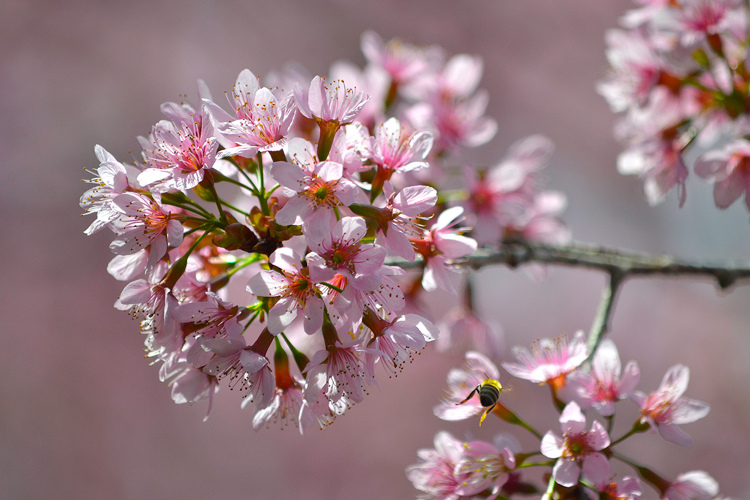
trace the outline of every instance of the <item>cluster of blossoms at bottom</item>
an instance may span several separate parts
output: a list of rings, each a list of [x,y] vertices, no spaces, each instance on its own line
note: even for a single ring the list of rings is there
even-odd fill
[[[531,349],[515,348],[516,362],[503,363],[503,367],[514,376],[539,384],[549,384],[560,430],[549,430],[543,435],[503,404],[498,367],[479,352],[466,352],[464,368],[453,369],[448,373],[446,397],[434,408],[435,415],[444,420],[453,421],[474,417],[489,410],[506,422],[522,427],[539,439],[539,448],[523,451],[512,436],[500,435],[492,442],[458,440],[445,431],[435,436],[434,449],[419,450],[420,462],[407,468],[407,475],[424,499],[507,498],[517,494],[543,494],[543,499],[588,497],[592,499],[619,500],[645,498],[641,481],[646,481],[665,500],[708,500],[717,498],[719,485],[706,473],[700,470],[685,473],[670,481],[616,451],[615,446],[635,434],[647,431],[658,432],[664,439],[681,446],[690,446],[690,438],[678,426],[703,418],[710,410],[706,403],[684,397],[689,378],[688,368],[678,364],[669,369],[658,389],[648,394],[636,390],[639,378],[638,366],[633,360],[622,369],[615,343],[605,339],[594,354],[589,371],[581,368],[589,355],[581,331],[569,341],[564,337],[555,340],[541,339]],[[615,439],[611,434],[616,405],[628,400],[639,406],[640,414],[629,431]],[[532,467],[548,467],[550,481],[544,485],[533,484],[525,473]],[[611,460],[618,460],[632,467],[638,475],[618,477],[612,473]],[[496,394],[482,389],[488,386],[500,387]],[[476,389],[478,397],[465,398]],[[529,460],[541,454],[546,460]],[[592,412],[587,419],[586,409]]]

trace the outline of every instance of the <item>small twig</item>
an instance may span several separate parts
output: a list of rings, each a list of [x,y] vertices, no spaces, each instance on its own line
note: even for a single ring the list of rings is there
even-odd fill
[[[603,291],[599,306],[593,321],[589,335],[587,345],[589,355],[588,360],[592,358],[601,342],[606,334],[610,329],[610,320],[619,288],[625,276],[618,272],[610,273],[607,285]]]

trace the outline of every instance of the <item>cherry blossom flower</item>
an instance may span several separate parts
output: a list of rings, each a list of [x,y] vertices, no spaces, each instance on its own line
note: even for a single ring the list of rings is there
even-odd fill
[[[163,284],[161,277],[164,275],[157,270],[149,276],[149,280],[139,279],[129,283],[124,288],[115,304],[116,309],[127,311],[135,318],[141,320],[141,331],[148,336],[145,341],[150,357],[157,356],[167,353],[179,353],[183,343],[183,335],[178,322],[172,319],[172,312],[178,305],[177,301],[170,289]]]
[[[668,192],[676,186],[678,190],[678,198],[680,206],[684,205],[686,197],[685,182],[689,172],[683,161],[681,155],[682,150],[673,140],[654,137],[640,142],[622,153],[618,158],[618,172],[624,175],[636,174],[644,178],[644,192],[648,201],[652,205],[656,205],[664,201]]]
[[[531,353],[527,348],[517,346],[513,348],[513,353],[519,363],[503,363],[502,365],[508,372],[517,377],[541,384],[550,383],[554,389],[558,390],[564,386],[567,375],[580,366],[589,357],[583,332],[579,330],[569,343],[565,335],[554,340],[544,338],[533,343]]]
[[[624,175],[637,175],[644,180],[644,191],[649,204],[655,205],[664,201],[668,192],[677,186],[679,204],[683,206],[685,199],[685,184],[688,172],[681,155],[685,145],[685,140],[679,132],[678,125],[686,117],[697,113],[695,106],[695,91],[688,89],[682,89],[676,95],[665,87],[659,86],[652,91],[648,106],[630,111],[617,130],[619,138],[626,143],[626,150],[618,156],[617,165],[618,172]]]
[[[301,87],[296,87],[294,93],[299,110],[305,117],[324,122],[335,122],[341,126],[352,122],[370,98],[362,92],[357,92],[357,89],[348,87],[343,80],[334,80],[329,82],[317,75],[311,82],[306,96]]]
[[[561,246],[571,242],[571,234],[570,230],[561,219],[560,215],[564,210],[567,204],[567,198],[563,193],[555,191],[543,191],[535,195],[533,201],[527,207],[526,215],[522,223],[512,223],[505,229],[508,237],[519,236],[529,241],[534,241]]]
[[[638,500],[642,498],[643,492],[640,483],[636,477],[624,477],[619,482],[608,478],[604,480],[596,482],[595,485],[598,491],[598,495],[586,490],[592,500]]]
[[[244,410],[250,403],[254,403],[260,407],[267,407],[272,401],[275,395],[275,379],[270,368],[270,361],[263,355],[255,351],[251,348],[241,350],[239,361],[245,372],[243,383],[248,387],[248,391],[243,400],[241,406]]]
[[[257,409],[252,422],[254,430],[258,430],[272,421],[278,420],[283,428],[290,423],[299,427],[299,414],[302,407],[303,399],[303,391],[300,380],[295,380],[293,384],[287,387],[282,388],[276,387],[275,392],[269,404],[263,407]]]
[[[296,112],[295,102],[291,94],[282,99],[277,98],[269,88],[260,87],[256,76],[250,71],[246,69],[239,74],[232,92],[234,117],[209,100],[204,100],[215,120],[220,123],[216,126],[223,137],[233,143],[219,153],[218,157],[240,156],[246,158],[252,158],[259,152],[281,151],[286,144],[286,137],[290,132]]]
[[[171,396],[175,404],[183,404],[187,403],[191,404],[203,401],[208,401],[207,415],[204,418],[204,422],[207,420],[212,408],[213,400],[213,395],[218,392],[219,388],[218,383],[216,378],[205,373],[201,370],[191,367],[187,367],[169,381],[171,388]]]
[[[362,402],[366,393],[365,384],[372,378],[364,363],[365,350],[358,343],[349,342],[345,344],[337,341],[334,346],[316,352],[305,369],[307,376],[308,383],[305,389],[305,399],[315,401],[322,391],[326,399],[334,405],[343,405],[348,406],[354,403]]]
[[[451,369],[447,376],[447,386],[446,394],[439,404],[432,409],[437,418],[450,421],[463,420],[483,413],[486,409],[481,404],[478,398],[471,398],[463,404],[459,404],[479,385],[487,379],[499,379],[499,370],[490,360],[480,353],[470,351],[465,354],[465,369]]]
[[[612,339],[605,339],[601,343],[595,353],[592,362],[592,368],[590,372],[576,371],[570,375],[570,382],[575,392],[575,399],[584,408],[591,406],[601,415],[610,416],[614,414],[614,404],[620,400],[628,398],[637,385],[639,378],[639,369],[636,361],[631,361],[626,365],[624,374],[621,379],[621,364],[617,349]]]
[[[143,195],[135,193],[124,193],[113,200],[115,205],[122,215],[121,222],[122,226],[118,230],[118,235],[110,245],[110,249],[117,255],[126,255],[134,253],[149,247],[149,260],[148,269],[153,268],[157,261],[166,254],[168,246],[173,247],[179,246],[183,237],[183,227],[179,220],[175,219],[169,212],[165,212],[157,201]]]
[[[386,206],[374,216],[378,222],[379,230],[376,240],[378,244],[386,247],[399,256],[410,261],[414,261],[416,255],[410,239],[423,237],[424,230],[419,216],[434,207],[437,200],[437,191],[433,188],[425,186],[408,186],[395,195],[391,183],[386,183],[384,187],[387,198]]]
[[[176,309],[172,316],[183,324],[183,331],[188,334],[185,340],[196,339],[191,348],[187,352],[187,361],[192,367],[203,368],[205,372],[221,378],[230,373],[244,377],[244,373],[236,372],[232,367],[238,364],[241,350],[246,348],[245,338],[241,335],[245,327],[240,323],[236,312],[227,314],[225,310],[220,312],[217,321],[205,324],[198,324],[192,323],[186,318],[188,310],[182,309],[185,303]]]
[[[451,57],[439,73],[437,78],[429,78],[436,85],[438,97],[442,101],[461,100],[468,98],[476,91],[481,79],[483,71],[483,61],[481,57],[467,54],[458,54]]]
[[[371,138],[371,142],[368,157],[377,166],[394,171],[405,172],[429,167],[425,160],[432,146],[433,138],[429,132],[413,132],[408,134],[397,118],[390,118],[378,127],[375,136]]]
[[[394,38],[386,42],[376,33],[372,31],[365,31],[361,37],[361,49],[367,59],[370,63],[387,71],[395,84],[405,84],[419,75],[436,67],[442,59],[442,54],[439,48],[434,47],[423,49]]]
[[[635,30],[626,31],[620,30],[611,30],[606,33],[607,50],[606,54],[613,71],[605,80],[597,84],[597,90],[607,101],[613,112],[622,112],[629,108],[646,104],[652,89],[658,84],[662,69],[663,63],[657,52],[652,40],[641,31]]]
[[[225,322],[237,316],[239,312],[239,307],[221,299],[214,293],[208,291],[206,301],[184,303],[177,307],[173,313],[173,319],[181,323],[190,323],[194,324],[194,332],[209,337],[215,337],[223,327]]]
[[[450,433],[442,431],[437,434],[434,439],[434,449],[422,449],[417,452],[420,462],[407,468],[405,473],[416,489],[426,493],[422,498],[428,499],[459,500],[461,495],[458,491],[465,479],[469,479],[467,474],[456,475],[456,465],[463,460],[465,449],[462,442],[456,439]]]
[[[508,225],[523,228],[529,225],[533,216],[537,214],[541,217],[543,213],[556,213],[563,209],[559,206],[548,206],[547,200],[540,200],[538,207],[534,198],[537,194],[538,172],[545,168],[554,149],[552,142],[544,136],[535,135],[520,140],[512,145],[505,158],[488,172],[477,177],[473,169],[464,169],[464,178],[469,196],[464,205],[472,216],[473,235],[480,245],[497,245]],[[532,226],[530,233],[534,231]]]
[[[430,321],[416,314],[408,314],[389,321],[378,317],[372,310],[367,308],[363,319],[364,323],[372,332],[372,338],[367,345],[373,350],[367,353],[365,362],[370,373],[374,373],[375,363],[380,363],[390,375],[395,375],[402,370],[406,362],[411,362],[414,354],[424,348],[427,342],[433,341],[438,337],[439,331]]]
[[[211,121],[205,108],[198,113],[187,104],[165,103],[162,107],[162,112],[170,120],[162,120],[154,126],[148,138],[138,137],[143,151],[143,155],[147,168],[137,176],[139,183],[155,192],[161,193],[175,190],[186,191],[195,187],[203,180],[206,170],[213,168],[219,144]]]
[[[278,182],[295,193],[276,215],[276,223],[283,225],[301,224],[307,235],[314,240],[322,240],[335,224],[338,205],[349,205],[360,200],[362,195],[360,189],[348,179],[342,178],[343,168],[341,164],[330,161],[317,163],[313,172],[308,173],[298,166],[291,163],[281,161],[273,163],[271,173]]]
[[[325,371],[319,370],[314,377],[307,375],[303,392],[303,399],[299,415],[299,424],[300,434],[303,436],[306,430],[317,427],[323,429],[334,421],[337,416],[343,415],[349,406],[349,402],[344,398],[334,401],[329,400],[325,395],[328,390],[327,377]]]
[[[143,273],[146,269],[148,261],[149,253],[145,248],[132,254],[126,255],[116,255],[109,263],[107,267],[107,272],[117,280],[122,281],[128,281],[132,280]]]
[[[670,368],[665,375],[658,390],[647,395],[639,391],[634,392],[631,397],[641,408],[641,422],[649,424],[653,430],[657,430],[663,438],[680,446],[687,447],[691,445],[691,438],[678,427],[678,425],[693,422],[702,418],[710,412],[710,406],[704,402],[682,397],[687,388],[689,377],[689,368],[679,364]]]
[[[433,138],[432,134],[428,132],[413,132],[408,135],[397,118],[391,118],[378,127],[375,136],[371,138],[369,146],[364,152],[364,156],[377,166],[377,172],[372,184],[372,196],[373,200],[382,190],[383,184],[396,172],[409,172],[425,168],[430,165],[424,161],[432,148]]]
[[[750,141],[743,139],[736,139],[720,150],[714,150],[706,152],[698,158],[694,167],[697,175],[703,178],[713,178],[714,184],[714,201],[717,207],[723,209],[727,208],[744,194],[746,206],[750,209],[750,197],[748,193],[750,189]]]
[[[363,70],[354,64],[347,61],[338,61],[331,66],[329,73],[330,79],[334,81],[344,81],[352,88],[358,89],[365,95],[369,95],[370,99],[366,102],[357,115],[356,122],[350,123],[353,125],[358,123],[368,128],[373,128],[376,123],[383,121],[390,87],[392,82],[390,76],[386,70],[376,65],[368,65]]]
[[[269,264],[278,270],[273,269],[261,271],[251,278],[247,286],[248,291],[258,296],[280,298],[268,313],[268,329],[274,336],[282,332],[297,316],[300,309],[304,315],[304,328],[307,333],[312,334],[319,330],[323,321],[323,313],[324,305],[319,287],[310,279],[308,268],[301,267],[299,257],[291,248],[278,248],[269,258]]]
[[[485,498],[492,500],[497,497],[502,487],[510,478],[510,471],[515,468],[516,464],[515,458],[510,448],[506,447],[499,449],[495,445],[481,441],[464,442],[464,457],[456,464],[454,472],[455,476],[466,476],[455,492],[465,496],[477,495],[488,490],[490,494]]]
[[[663,500],[713,500],[719,493],[719,485],[709,474],[703,471],[692,471],[681,474],[672,482],[663,495]]]
[[[361,217],[344,217],[333,226],[332,230],[324,235],[322,240],[318,241],[308,237],[308,244],[313,251],[306,256],[310,272],[311,279],[317,282],[331,280],[336,273],[344,274],[352,285],[366,287],[372,282],[374,276],[382,266],[387,253],[384,247],[373,244],[364,244],[360,242],[367,232],[366,223]]]
[[[558,459],[553,468],[553,476],[556,482],[564,486],[571,487],[577,483],[582,472],[585,477],[595,483],[602,481],[608,477],[610,468],[606,456],[599,452],[609,446],[610,442],[608,434],[598,421],[593,421],[590,431],[585,430],[586,420],[578,404],[571,401],[563,410],[560,419],[563,437],[561,438],[548,431],[542,439],[541,451],[544,456]]]
[[[740,3],[736,0],[681,0],[681,11],[674,10],[677,30],[682,33],[681,41],[682,45],[692,45],[704,37],[717,34],[727,27],[729,11]]]
[[[476,147],[486,143],[494,137],[497,131],[497,121],[484,115],[488,104],[489,98],[487,93],[481,90],[470,98],[461,102],[447,104],[443,103],[434,105],[423,103],[413,106],[406,111],[406,116],[415,128],[432,130],[436,133],[435,148],[438,152],[450,152],[465,148]]]
[[[288,356],[281,346],[277,343],[274,359],[275,383],[275,391],[271,400],[267,405],[258,408],[253,418],[253,427],[256,431],[263,426],[269,424],[272,420],[280,422],[282,427],[291,423],[299,427],[299,416],[303,401],[303,389],[304,381],[295,377],[290,373]]]
[[[432,291],[440,288],[452,294],[457,295],[455,288],[449,279],[448,271],[454,260],[469,255],[477,249],[477,242],[472,238],[460,235],[461,230],[454,229],[464,211],[463,207],[452,207],[441,213],[434,224],[421,240],[412,240],[425,260],[425,268],[422,281],[423,288],[427,291]]]
[[[406,304],[404,294],[392,276],[405,274],[405,270],[392,266],[381,266],[377,271],[365,276],[349,285],[349,279],[341,274],[336,274],[330,283],[344,290],[342,294],[330,289],[326,291],[326,298],[331,306],[329,312],[337,329],[355,331],[358,327],[363,313],[367,307],[377,311],[386,318],[394,318],[395,314],[402,310]]]
[[[86,191],[80,198],[80,206],[85,210],[85,214],[96,214],[96,218],[84,232],[87,236],[96,233],[118,218],[122,213],[113,202],[116,197],[126,191],[130,185],[128,178],[129,172],[133,177],[138,171],[134,166],[127,167],[116,160],[114,156],[100,146],[96,144],[95,153],[100,163],[93,178],[85,181],[96,185]]]

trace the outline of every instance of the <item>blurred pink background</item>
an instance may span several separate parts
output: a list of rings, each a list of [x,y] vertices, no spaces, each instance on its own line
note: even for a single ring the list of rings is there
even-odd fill
[[[313,72],[324,74],[337,58],[364,64],[358,38],[366,28],[418,44],[440,44],[451,53],[479,53],[486,63],[483,84],[492,94],[488,113],[500,122],[496,138],[472,156],[487,165],[499,159],[511,143],[533,132],[548,135],[558,145],[549,172],[551,188],[567,191],[571,205],[564,216],[577,240],[706,260],[750,257],[748,213],[739,203],[724,213],[714,209],[709,186],[691,177],[686,208],[678,210],[675,198],[656,208],[648,208],[637,180],[617,175],[614,165],[619,149],[610,132],[615,119],[593,87],[605,71],[604,33],[632,3],[627,1],[382,0],[378,2],[343,0],[299,2],[138,0],[133,2],[4,0],[0,4],[0,130],[3,275],[0,380],[0,499],[352,499],[414,498],[416,494],[403,471],[442,428],[462,438],[472,435],[488,439],[498,431],[513,431],[529,449],[536,444],[525,435],[491,417],[480,430],[476,421],[441,422],[431,414],[442,392],[448,369],[461,364],[461,354],[442,355],[429,348],[397,379],[380,378],[381,387],[326,430],[301,437],[295,429],[252,431],[250,413],[240,410],[238,396],[223,388],[207,423],[202,422],[206,406],[177,406],[144,358],[137,324],[111,306],[123,286],[106,273],[110,235],[83,236],[90,219],[79,218],[82,169],[98,166],[92,148],[99,143],[124,162],[138,152],[136,138],[160,118],[159,104],[195,94],[195,80],[203,77],[216,96],[229,89],[243,67],[261,76],[293,59]],[[707,419],[683,427],[695,440],[687,451],[651,435],[640,435],[622,445],[623,451],[670,479],[687,470],[704,469],[715,477],[728,497],[750,496],[750,286],[720,294],[708,280],[638,279],[625,284],[615,313],[612,334],[624,361],[636,358],[641,368],[641,390],[655,390],[669,366],[685,362],[693,376],[686,396],[708,402],[713,408]],[[534,283],[523,273],[496,268],[482,270],[476,293],[481,312],[503,324],[507,347],[589,328],[605,279],[594,272],[554,268],[544,282]],[[559,428],[545,389],[514,379],[506,403],[543,430]],[[636,416],[635,405],[623,403],[614,434],[620,436]]]

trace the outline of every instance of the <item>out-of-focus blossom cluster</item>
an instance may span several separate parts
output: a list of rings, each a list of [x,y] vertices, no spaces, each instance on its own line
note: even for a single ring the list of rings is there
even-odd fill
[[[570,236],[558,217],[565,204],[564,195],[541,190],[539,172],[548,162],[553,147],[547,138],[532,136],[513,145],[506,158],[487,171],[463,165],[466,188],[444,196],[439,184],[446,179],[446,163],[459,161],[463,149],[487,143],[496,133],[496,122],[485,115],[488,93],[478,88],[482,72],[482,59],[464,54],[448,58],[439,47],[415,47],[397,40],[386,42],[370,31],[361,38],[367,65],[364,70],[343,61],[333,65],[327,77],[313,76],[295,65],[261,79],[244,69],[223,99],[215,99],[201,81],[196,103],[165,103],[160,107],[164,117],[140,141],[140,162],[124,164],[99,145],[94,148],[99,164],[89,180],[94,186],[81,196],[80,205],[96,219],[85,231],[89,235],[106,228],[114,233],[109,273],[126,284],[115,305],[139,321],[147,353],[179,403],[211,402],[222,381],[243,395],[242,407],[253,408],[255,429],[276,421],[305,429],[323,427],[365,397],[381,366],[386,374],[395,375],[437,335],[436,320],[481,325],[469,306],[449,319],[429,316],[416,305],[407,309],[407,299],[417,289],[428,292],[440,289],[455,295],[460,261],[482,245],[498,246],[505,237],[561,243]],[[385,263],[388,257],[422,262],[418,280],[405,282],[403,269]],[[474,345],[499,345],[490,329]]]
[[[633,360],[622,367],[618,351],[613,341],[604,339],[589,363],[585,363],[589,354],[583,335],[580,331],[569,342],[566,337],[538,340],[530,349],[517,347],[514,352],[517,361],[502,363],[503,368],[515,377],[551,387],[553,428],[542,434],[508,408],[503,402],[502,389],[498,395],[482,389],[501,376],[497,365],[478,352],[466,352],[464,367],[453,369],[448,373],[446,396],[434,409],[435,416],[448,421],[463,420],[490,411],[508,423],[517,425],[532,433],[540,443],[536,449],[523,450],[512,436],[501,435],[492,442],[458,440],[445,431],[435,437],[434,448],[418,451],[420,462],[407,468],[407,475],[424,499],[509,498],[515,495],[543,494],[542,498],[585,498],[608,500],[649,498],[642,490],[641,481],[645,481],[665,500],[718,498],[718,484],[706,473],[700,470],[685,473],[670,481],[618,452],[614,447],[634,434],[648,431],[657,432],[668,441],[687,448],[691,438],[678,427],[706,416],[710,407],[705,403],[684,397],[689,379],[688,367],[677,365],[669,369],[658,389],[648,394],[635,390],[639,380],[638,364]],[[617,407],[627,401],[638,406],[641,411],[629,430],[614,436],[613,423]],[[611,461],[619,461],[631,467],[638,476],[615,476]],[[549,482],[541,485],[533,483],[538,474],[528,474],[529,469],[543,467],[548,471]]]
[[[747,193],[750,183],[750,123],[747,118],[750,107],[750,76],[747,65],[749,36],[747,3],[740,0],[638,0],[639,7],[626,13],[621,20],[622,28],[607,32],[607,55],[611,68],[610,75],[598,85],[598,91],[605,97],[613,111],[624,114],[616,129],[616,135],[626,148],[617,160],[619,173],[637,175],[643,179],[646,197],[651,204],[660,203],[672,189],[677,189],[680,206],[686,201],[685,183],[691,166],[698,176],[711,181],[714,187],[714,200],[717,207],[726,208]],[[745,201],[750,209],[750,199],[745,195]]]

